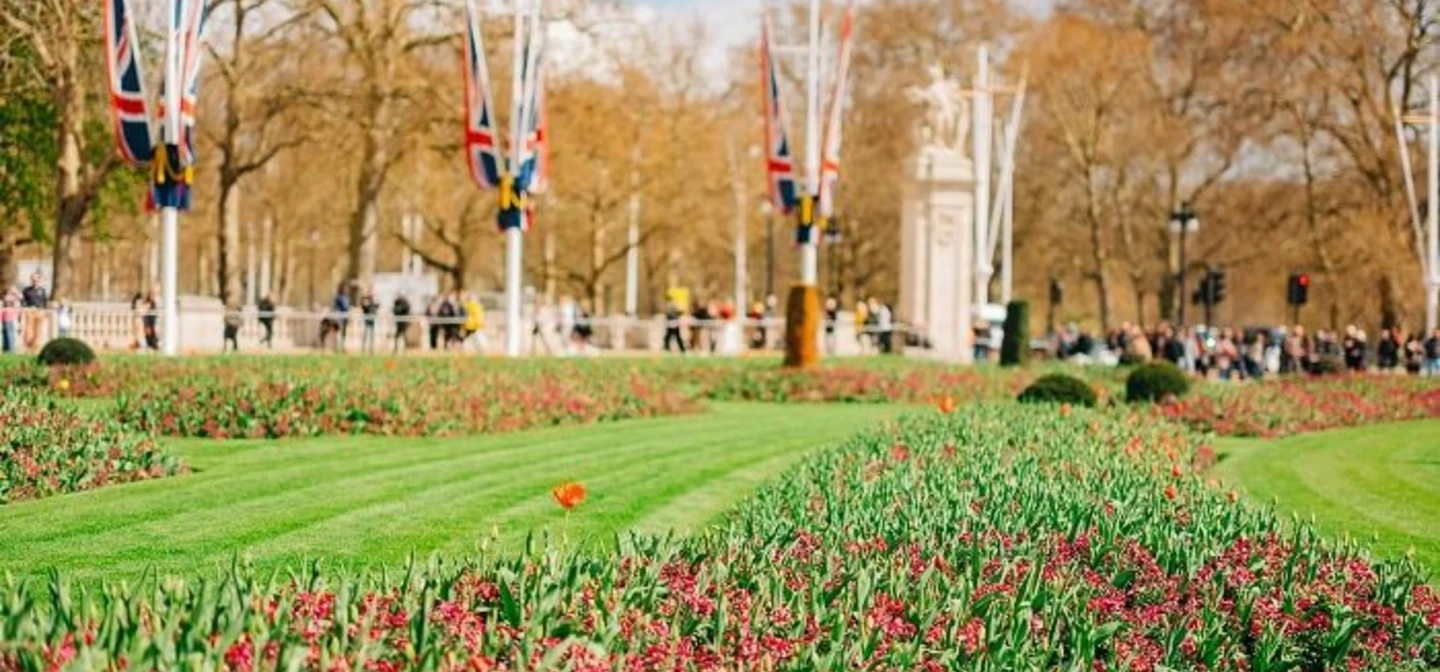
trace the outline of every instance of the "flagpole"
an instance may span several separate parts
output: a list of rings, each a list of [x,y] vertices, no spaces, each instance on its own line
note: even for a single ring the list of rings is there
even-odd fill
[[[633,317],[638,313],[638,278],[640,257],[639,240],[639,224],[641,209],[641,201],[639,189],[639,173],[640,147],[638,141],[632,153],[632,167],[630,177],[630,191],[628,209],[628,226],[626,262],[625,315]]]
[[[174,357],[178,352],[179,335],[177,278],[178,274],[178,209],[174,203],[165,203],[161,209],[162,247],[161,354]],[[164,98],[165,114],[162,146],[157,148],[156,152],[168,152],[180,142],[181,110],[180,102],[183,88],[181,34],[184,23],[185,0],[170,0],[164,76]]]
[[[522,324],[523,238],[525,211],[520,208],[518,225],[505,229],[506,253],[505,286],[506,304],[506,355],[513,358],[521,356],[523,328]],[[510,175],[513,179],[519,172],[522,151],[524,122],[523,118],[525,46],[524,33],[523,0],[514,0],[514,29],[511,95],[512,99]],[[508,189],[513,182],[501,187]]]
[[[993,140],[988,46],[983,45],[979,47],[974,110],[975,172],[975,194],[974,198],[976,214],[974,227],[975,245],[974,275],[975,289],[975,305],[983,307],[989,303],[988,285],[993,272],[992,257],[988,226],[991,214],[990,191],[991,165],[991,153]]]
[[[807,213],[813,218],[805,224],[813,224],[814,198],[819,194],[820,168],[819,93],[820,44],[820,0],[810,0],[809,19],[808,61],[806,84],[807,107],[806,152],[806,187],[812,213]],[[818,280],[818,245],[817,234],[812,227],[807,240],[800,244],[801,260],[801,284],[808,287],[816,285]]]
[[[1429,83],[1430,130],[1428,146],[1429,151],[1428,182],[1428,222],[1427,241],[1428,255],[1426,286],[1427,293],[1426,324],[1427,335],[1434,333],[1440,320],[1440,205],[1440,161],[1440,78],[1432,76]]]

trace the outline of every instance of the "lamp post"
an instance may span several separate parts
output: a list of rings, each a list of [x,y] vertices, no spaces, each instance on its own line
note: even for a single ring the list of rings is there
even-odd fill
[[[769,297],[774,295],[775,279],[775,226],[773,208],[768,198],[763,195],[759,208],[761,215],[764,219],[766,230],[766,270],[765,297],[761,300],[768,300]]]
[[[836,215],[829,223],[823,235],[828,248],[829,266],[828,272],[831,286],[830,296],[837,299],[841,289],[839,276],[840,246],[843,239],[840,216]]]
[[[1189,202],[1183,202],[1179,209],[1171,213],[1169,221],[1169,228],[1170,232],[1179,236],[1179,269],[1178,273],[1179,311],[1179,324],[1186,325],[1186,279],[1187,267],[1186,242],[1189,234],[1197,232],[1200,224],[1199,218]]]

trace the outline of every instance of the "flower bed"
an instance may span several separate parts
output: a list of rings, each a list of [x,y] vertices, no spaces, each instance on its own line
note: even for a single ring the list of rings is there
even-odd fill
[[[1278,519],[1204,486],[1189,466],[1201,448],[1186,430],[1083,411],[1005,404],[909,419],[807,459],[704,535],[684,540],[636,538],[600,556],[551,552],[418,567],[384,577],[308,571],[267,582],[242,569],[211,582],[164,581],[79,595],[52,585],[53,603],[27,586],[8,586],[0,600],[0,670],[215,668],[233,670],[441,669],[694,670],[1202,669],[1233,670],[1424,668],[1440,661],[1440,600],[1409,565],[1369,564],[1350,547],[1330,545],[1302,526],[1287,532]]]
[[[90,489],[108,485],[173,475],[184,470],[179,460],[162,452],[147,435],[137,433],[110,420],[88,418],[61,406],[51,397],[21,389],[11,389],[0,400],[0,504]]]
[[[696,409],[695,403],[658,376],[639,370],[576,361],[566,367],[513,365],[471,360],[455,360],[392,366],[372,363],[354,368],[337,366],[216,369],[166,377],[164,382],[117,394],[117,418],[124,424],[170,436],[223,438],[238,437],[271,438],[355,433],[415,436],[436,436],[469,433],[513,431],[543,426],[676,414]]]
[[[1192,427],[1224,436],[1249,436],[1270,438],[1308,432],[1386,422],[1440,417],[1440,386],[1431,378],[1370,375],[1349,375],[1317,378],[1283,378],[1278,381],[1253,384],[1208,384],[1198,387],[1190,396],[1172,403],[1153,407],[1153,412],[1165,418],[1181,421]]]

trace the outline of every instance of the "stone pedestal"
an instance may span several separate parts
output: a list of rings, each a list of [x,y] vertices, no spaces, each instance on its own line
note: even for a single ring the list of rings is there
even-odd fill
[[[957,151],[927,146],[907,166],[907,177],[902,195],[901,276],[898,318],[913,325],[930,344],[931,348],[909,348],[906,354],[967,363],[971,361],[970,335],[972,327],[972,284],[974,225],[974,174],[972,162]]]

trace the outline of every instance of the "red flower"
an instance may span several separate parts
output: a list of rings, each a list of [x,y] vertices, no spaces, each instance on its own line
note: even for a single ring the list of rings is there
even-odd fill
[[[565,481],[553,488],[551,492],[552,496],[561,507],[568,511],[582,503],[588,494],[584,485],[577,482]]]
[[[1170,500],[1176,499],[1178,495],[1178,491],[1173,484],[1167,486],[1164,492],[1165,497]]]

